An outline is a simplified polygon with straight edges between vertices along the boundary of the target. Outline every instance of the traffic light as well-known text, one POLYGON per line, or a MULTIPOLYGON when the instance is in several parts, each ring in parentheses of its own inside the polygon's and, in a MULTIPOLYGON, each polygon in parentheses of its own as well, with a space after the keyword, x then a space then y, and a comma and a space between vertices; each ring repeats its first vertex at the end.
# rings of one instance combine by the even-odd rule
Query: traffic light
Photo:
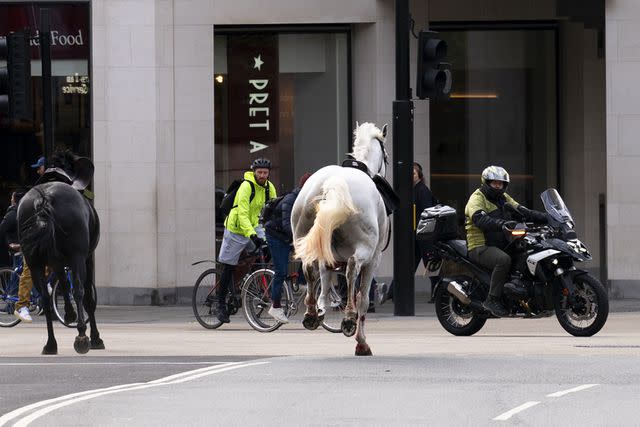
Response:
POLYGON ((416 93, 419 99, 430 98, 428 99, 447 98, 450 92, 452 82, 451 69, 451 65, 445 61, 447 54, 447 43, 437 37, 438 33, 431 31, 420 31, 418 39, 418 54, 417 59, 418 63, 416 93))
POLYGON ((0 63, 5 62, 5 65, 0 65, 0 115, 12 121, 21 120, 33 120, 30 55, 29 38, 25 32, 14 32, 5 37, 0 37, 0 63))

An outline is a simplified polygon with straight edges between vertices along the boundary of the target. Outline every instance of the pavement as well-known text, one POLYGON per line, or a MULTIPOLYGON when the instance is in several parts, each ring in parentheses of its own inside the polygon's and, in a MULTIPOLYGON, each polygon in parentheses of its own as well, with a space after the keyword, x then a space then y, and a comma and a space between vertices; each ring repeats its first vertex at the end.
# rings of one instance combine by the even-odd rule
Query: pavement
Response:
MULTIPOLYGON (((391 301, 377 308, 375 313, 367 315, 365 333, 374 355, 481 354, 487 355, 530 354, 640 354, 640 300, 612 300, 609 318, 603 329, 596 336, 585 338, 573 337, 565 332, 554 317, 539 319, 491 319, 474 337, 455 337, 446 332, 435 317, 434 304, 426 304, 426 298, 417 298, 415 316, 394 316, 391 301)), ((290 323, 271 333, 260 333, 252 330, 240 313, 231 317, 231 323, 214 330, 203 329, 195 320, 189 306, 99 306, 97 312, 98 327, 106 346, 106 351, 89 351, 88 356, 285 356, 353 355, 356 340, 322 330, 308 331, 301 326, 301 312, 290 323)), ((43 317, 39 317, 31 324, 22 323, 14 327, 0 330, 0 357, 29 357, 38 356, 46 340, 46 329, 43 317)), ((55 323, 55 332, 58 342, 59 356, 75 356, 73 341, 77 331, 55 323)))

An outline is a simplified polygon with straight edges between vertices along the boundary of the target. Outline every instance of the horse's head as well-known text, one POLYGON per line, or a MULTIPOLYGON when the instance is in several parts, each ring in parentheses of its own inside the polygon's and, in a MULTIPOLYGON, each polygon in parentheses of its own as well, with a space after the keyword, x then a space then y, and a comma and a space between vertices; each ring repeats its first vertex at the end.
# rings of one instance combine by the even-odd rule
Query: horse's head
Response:
POLYGON ((356 122, 356 128, 354 131, 354 140, 352 156, 356 159, 366 164, 370 172, 374 174, 378 174, 384 177, 386 173, 386 169, 388 162, 388 157, 385 146, 388 125, 386 123, 381 130, 372 123, 366 122, 359 125, 356 122))

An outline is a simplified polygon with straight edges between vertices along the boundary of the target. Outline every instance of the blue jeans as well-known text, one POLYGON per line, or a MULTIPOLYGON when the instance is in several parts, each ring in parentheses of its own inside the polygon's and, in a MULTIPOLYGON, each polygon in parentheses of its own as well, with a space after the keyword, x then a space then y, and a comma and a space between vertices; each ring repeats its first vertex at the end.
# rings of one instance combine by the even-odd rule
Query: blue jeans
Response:
POLYGON ((271 290, 271 295, 273 307, 277 308, 281 306, 282 286, 288 272, 289 257, 291 250, 291 245, 268 233, 266 233, 266 238, 271 254, 275 272, 271 290))

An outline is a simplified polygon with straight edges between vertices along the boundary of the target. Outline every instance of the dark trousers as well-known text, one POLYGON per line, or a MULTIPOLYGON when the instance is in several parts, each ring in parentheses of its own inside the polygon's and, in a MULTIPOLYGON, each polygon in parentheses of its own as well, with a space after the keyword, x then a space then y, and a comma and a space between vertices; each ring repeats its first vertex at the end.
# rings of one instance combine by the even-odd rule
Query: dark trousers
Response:
MULTIPOLYGON (((421 261, 426 268, 429 260, 427 255, 429 251, 423 242, 416 240, 414 248, 414 275, 421 261)), ((430 296, 433 297, 433 292, 436 285, 441 278, 437 276, 430 276, 431 285, 430 296)))
POLYGON ((288 269, 289 257, 291 250, 290 244, 266 232, 266 238, 272 258, 275 273, 271 289, 272 306, 276 308, 281 307, 281 299, 283 283, 287 275, 288 269))
POLYGON ((236 266, 227 264, 219 263, 223 265, 223 270, 218 287, 217 294, 219 298, 219 302, 218 303, 220 307, 226 307, 226 296, 230 288, 233 284, 233 274, 235 270, 236 266))
POLYGON ((496 298, 501 298, 504 283, 506 282, 511 266, 511 257, 499 248, 491 246, 483 246, 475 248, 469 252, 469 257, 471 261, 484 267, 492 270, 489 295, 496 298))

